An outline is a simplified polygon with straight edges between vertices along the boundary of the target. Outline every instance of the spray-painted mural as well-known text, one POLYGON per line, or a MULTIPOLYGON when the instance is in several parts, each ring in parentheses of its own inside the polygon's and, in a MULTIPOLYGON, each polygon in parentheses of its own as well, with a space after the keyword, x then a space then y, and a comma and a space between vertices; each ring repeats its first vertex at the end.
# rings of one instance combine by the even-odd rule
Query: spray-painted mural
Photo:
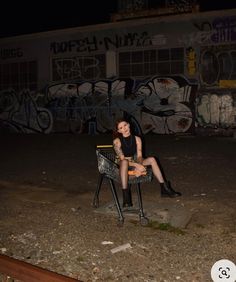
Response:
POLYGON ((200 72, 200 83, 206 87, 219 86, 221 80, 236 80, 236 45, 231 46, 227 45, 225 46, 215 46, 205 47, 201 49, 200 66, 199 70, 200 72))
POLYGON ((36 103, 41 99, 35 98, 27 91, 22 92, 18 95, 12 90, 1 92, 1 112, 0 117, 2 126, 6 129, 16 132, 41 132, 46 133, 58 131, 69 131, 77 133, 87 132, 92 134, 108 132, 113 129, 114 121, 125 113, 138 122, 144 134, 150 132, 161 134, 169 134, 181 132, 189 132, 193 131, 194 125, 194 102, 196 90, 196 86, 190 85, 181 77, 153 77, 144 81, 133 80, 131 79, 102 80, 94 82, 81 82, 69 84, 58 84, 49 86, 47 90, 46 97, 43 107, 36 103))
POLYGON ((36 96, 34 99, 31 92, 26 90, 19 93, 17 93, 13 90, 8 90, 0 92, 0 127, 1 131, 7 132, 34 133, 47 133, 51 132, 53 125, 53 120, 52 115, 50 111, 44 107, 39 106, 36 101, 36 96))
MULTIPOLYGON (((193 131, 194 119, 195 114, 193 104, 196 91, 196 87, 188 85, 185 80, 184 80, 179 77, 174 78, 162 77, 161 78, 155 77, 139 84, 135 89, 134 93, 136 97, 133 103, 135 106, 131 113, 139 122, 144 133, 152 132, 160 134, 167 134, 193 131)), ((129 103, 127 105, 129 108, 129 103)))
POLYGON ((229 94, 221 95, 205 93, 203 95, 197 98, 197 120, 200 126, 206 126, 216 128, 220 127, 223 128, 228 128, 234 126, 236 121, 235 119, 236 115, 236 108, 234 99, 235 99, 233 95, 229 94))
POLYGON ((144 134, 151 133, 161 134, 194 133, 196 128, 236 129, 236 31, 235 33, 236 21, 235 11, 225 11, 183 15, 156 19, 146 19, 145 24, 135 19, 129 27, 124 23, 108 24, 102 28, 90 27, 59 32, 45 37, 31 37, 26 40, 9 41, 0 45, 0 128, 5 131, 18 132, 67 132, 96 134, 110 132, 116 119, 125 115, 137 123, 144 134))

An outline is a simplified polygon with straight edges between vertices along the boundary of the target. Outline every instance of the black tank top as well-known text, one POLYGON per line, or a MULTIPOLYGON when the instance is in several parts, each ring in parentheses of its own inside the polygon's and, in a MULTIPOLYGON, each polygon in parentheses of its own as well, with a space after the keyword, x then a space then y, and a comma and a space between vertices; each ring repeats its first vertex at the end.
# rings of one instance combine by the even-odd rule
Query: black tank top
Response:
POLYGON ((125 157, 134 157, 136 155, 137 151, 136 139, 134 135, 129 135, 131 136, 125 137, 121 136, 120 138, 121 144, 121 148, 125 157))

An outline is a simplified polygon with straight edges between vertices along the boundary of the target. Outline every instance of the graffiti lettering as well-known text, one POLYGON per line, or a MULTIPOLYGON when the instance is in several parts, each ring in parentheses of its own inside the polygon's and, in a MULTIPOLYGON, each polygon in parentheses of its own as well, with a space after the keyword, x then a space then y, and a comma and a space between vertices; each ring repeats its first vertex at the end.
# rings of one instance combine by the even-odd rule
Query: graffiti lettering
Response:
POLYGON ((113 122, 125 112, 134 118, 139 124, 144 134, 151 131, 155 133, 167 134, 191 131, 194 119, 192 112, 194 108, 193 102, 194 88, 182 79, 179 80, 166 77, 159 78, 154 77, 142 82, 133 80, 111 80, 91 82, 82 82, 71 84, 58 84, 50 86, 48 90, 48 98, 49 102, 48 107, 53 113, 54 121, 61 120, 76 121, 79 126, 77 129, 81 134, 84 125, 92 120, 96 123, 96 129, 100 132, 105 132, 113 128, 113 122))
POLYGON ((92 57, 77 57, 73 58, 57 58, 53 59, 53 70, 54 68, 53 79, 56 80, 61 80, 76 79, 81 78, 86 79, 90 77, 91 73, 93 73, 93 78, 98 78, 100 74, 99 62, 96 58, 92 57))
POLYGON ((75 40, 66 41, 60 42, 52 42, 50 46, 50 51, 54 54, 64 53, 69 52, 90 52, 97 51, 98 49, 103 47, 107 50, 130 46, 135 47, 151 46, 152 42, 151 38, 147 32, 143 32, 139 35, 138 33, 129 33, 122 35, 114 35, 114 37, 105 37, 99 40, 94 36, 90 38, 88 37, 83 38, 75 40))
POLYGON ((178 41, 180 41, 178 42, 186 46, 189 45, 199 44, 208 43, 211 41, 211 37, 213 32, 211 31, 199 31, 201 32, 196 32, 188 34, 184 34, 178 41))
POLYGON ((8 128, 9 132, 34 133, 47 133, 51 132, 53 124, 53 120, 51 112, 47 109, 43 107, 38 106, 33 96, 29 90, 23 90, 22 92, 18 93, 12 90, 4 90, 6 91, 1 91, 0 100, 1 109, 0 114, 1 126, 8 128))
POLYGON ((112 47, 118 48, 130 46, 137 46, 135 47, 144 46, 148 46, 152 45, 152 43, 151 39, 148 35, 147 32, 143 32, 140 36, 136 33, 129 33, 123 36, 115 35, 115 38, 105 37, 104 38, 104 43, 106 50, 108 50, 112 47))
POLYGON ((189 44, 194 43, 203 43, 210 39, 209 43, 210 42, 216 43, 225 42, 235 41, 236 39, 236 16, 231 16, 233 17, 215 18, 211 23, 207 21, 205 21, 201 23, 194 23, 194 25, 199 31, 199 32, 191 34, 192 35, 185 35, 185 42, 187 39, 189 44), (198 34, 202 36, 201 40, 197 39, 198 38, 198 34))
POLYGON ((207 93, 201 96, 197 99, 197 119, 198 123, 200 126, 204 126, 221 127, 226 128, 230 126, 234 126, 235 124, 235 119, 234 121, 235 113, 235 109, 232 96, 230 95, 219 95, 207 93))
POLYGON ((93 36, 90 40, 88 37, 87 37, 83 39, 66 41, 62 42, 52 42, 50 46, 50 50, 55 54, 70 52, 86 52, 84 51, 90 52, 98 50, 98 45, 96 37, 93 36))
POLYGON ((235 17, 223 18, 218 18, 214 20, 212 24, 214 31, 214 33, 211 38, 213 42, 217 43, 222 42, 235 41, 236 39, 236 17, 234 16, 235 17))
POLYGON ((15 48, 11 49, 1 49, 0 52, 0 58, 3 59, 7 59, 21 57, 23 56, 23 52, 21 48, 15 48))
POLYGON ((235 60, 236 54, 236 50, 231 50, 232 46, 221 45, 213 47, 207 48, 202 48, 201 52, 200 61, 200 82, 206 86, 218 86, 220 80, 228 80, 234 78, 236 75, 236 71, 233 67, 235 60))

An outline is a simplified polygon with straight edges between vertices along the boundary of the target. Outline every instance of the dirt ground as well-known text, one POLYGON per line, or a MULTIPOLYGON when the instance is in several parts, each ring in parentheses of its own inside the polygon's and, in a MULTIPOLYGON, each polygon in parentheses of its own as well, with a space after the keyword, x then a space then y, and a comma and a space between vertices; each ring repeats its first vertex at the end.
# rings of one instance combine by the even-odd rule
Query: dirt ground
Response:
MULTIPOLYGON (((139 220, 126 218, 123 227, 117 226, 117 218, 108 214, 96 213, 92 205, 93 195, 97 185, 98 175, 95 148, 96 144, 111 144, 111 135, 95 135, 97 136, 56 134, 54 135, 2 135, 0 141, 0 202, 0 253, 19 259, 52 271, 84 281, 177 281, 190 282, 199 281, 204 282, 211 281, 210 271, 213 264, 220 259, 228 259, 236 264, 236 172, 236 139, 231 137, 160 136, 150 135, 145 137, 147 155, 158 156, 167 177, 178 191, 182 191, 183 197, 173 199, 160 197, 160 187, 157 181, 142 186, 144 207, 152 203, 183 207, 191 213, 191 220, 185 228, 173 228, 167 225, 163 226, 153 222, 146 227, 139 225, 139 220), (116 252, 111 251, 120 245, 127 249, 116 252)), ((102 205, 112 200, 108 184, 106 182, 101 191, 100 200, 102 205)))

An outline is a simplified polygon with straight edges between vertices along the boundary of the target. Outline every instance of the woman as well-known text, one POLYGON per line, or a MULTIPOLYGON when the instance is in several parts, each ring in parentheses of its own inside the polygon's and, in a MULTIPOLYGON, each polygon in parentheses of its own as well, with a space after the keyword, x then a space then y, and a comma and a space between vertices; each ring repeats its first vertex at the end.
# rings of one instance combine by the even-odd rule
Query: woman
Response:
POLYGON ((125 119, 121 119, 116 122, 116 125, 113 143, 114 149, 119 159, 120 173, 122 189, 123 197, 123 207, 128 207, 132 206, 132 202, 131 193, 128 183, 128 170, 131 166, 134 171, 137 177, 145 173, 146 169, 146 166, 151 166, 154 175, 159 182, 161 187, 161 196, 166 197, 174 197, 181 196, 181 193, 173 190, 168 182, 165 181, 160 169, 154 157, 142 158, 142 141, 140 137, 131 134, 130 125, 125 119))

